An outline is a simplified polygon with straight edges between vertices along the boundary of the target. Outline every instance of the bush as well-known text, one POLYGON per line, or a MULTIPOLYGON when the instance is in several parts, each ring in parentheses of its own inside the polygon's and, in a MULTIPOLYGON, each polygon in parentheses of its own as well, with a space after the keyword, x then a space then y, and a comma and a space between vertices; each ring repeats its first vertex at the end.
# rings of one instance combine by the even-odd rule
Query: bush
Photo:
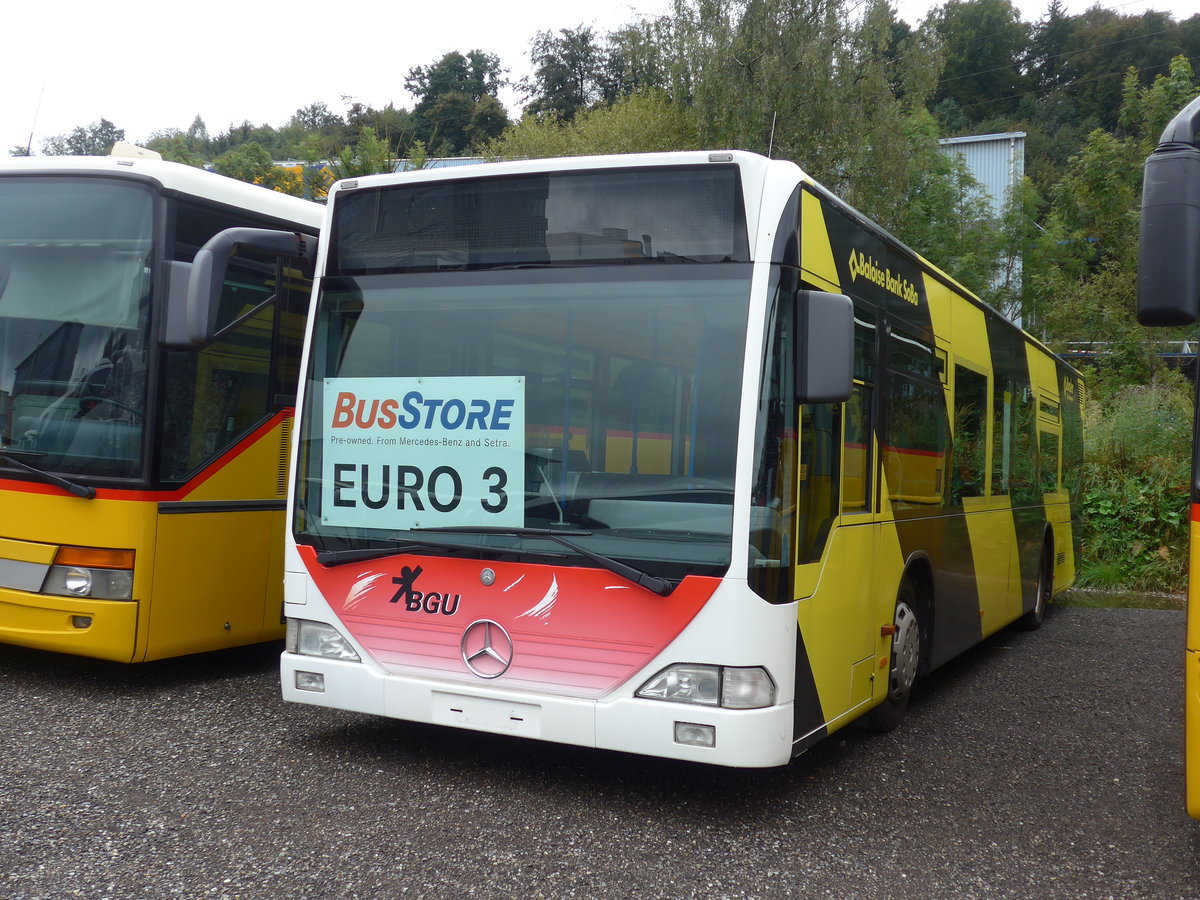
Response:
POLYGON ((1103 381, 1097 386, 1100 397, 1089 406, 1085 446, 1087 475, 1082 499, 1084 556, 1079 584, 1129 590, 1183 592, 1187 581, 1189 480, 1192 433, 1192 386, 1176 371, 1157 375, 1148 385, 1123 386, 1105 394, 1103 381))

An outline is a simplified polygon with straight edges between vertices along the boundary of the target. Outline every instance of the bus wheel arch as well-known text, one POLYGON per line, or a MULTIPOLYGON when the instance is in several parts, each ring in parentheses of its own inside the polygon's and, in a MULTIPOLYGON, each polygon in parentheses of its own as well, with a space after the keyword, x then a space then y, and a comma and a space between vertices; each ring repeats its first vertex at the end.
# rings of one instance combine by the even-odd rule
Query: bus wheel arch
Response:
POLYGON ((889 659, 887 692, 883 700, 867 714, 867 727, 876 732, 888 732, 897 727, 904 718, 913 687, 918 678, 927 673, 932 621, 932 574, 928 559, 921 557, 910 561, 897 589, 892 626, 893 631, 889 659))

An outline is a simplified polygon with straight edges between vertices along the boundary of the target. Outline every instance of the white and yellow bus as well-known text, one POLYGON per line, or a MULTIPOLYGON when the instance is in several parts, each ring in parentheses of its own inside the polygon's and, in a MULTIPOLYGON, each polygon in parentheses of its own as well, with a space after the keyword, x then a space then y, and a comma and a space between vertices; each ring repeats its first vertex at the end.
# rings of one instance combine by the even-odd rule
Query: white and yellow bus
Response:
MULTIPOLYGON (((1147 326, 1175 326, 1193 323, 1200 317, 1200 97, 1181 110, 1164 131, 1158 146, 1145 163, 1139 252, 1138 319, 1147 326)), ((1191 817, 1200 819, 1200 439, 1194 439, 1190 515, 1190 553, 1185 664, 1186 806, 1191 817)), ((1200 416, 1196 417, 1196 429, 1200 429, 1200 416)))
POLYGON ((0 595, 0 642, 129 663, 280 638, 287 454, 310 281, 289 255, 314 247, 323 211, 320 206, 179 164, 141 158, 57 157, 0 161, 0 595), (237 258, 216 280, 218 302, 202 304, 212 320, 190 319, 185 289, 198 249, 217 233, 240 243, 234 227, 289 235, 291 249, 237 258))
POLYGON ((417 721, 732 766, 775 766, 859 717, 884 730, 900 722, 916 679, 1010 623, 1037 626, 1054 594, 1074 581, 1083 386, 1076 372, 931 265, 787 163, 741 152, 686 153, 515 162, 342 181, 330 193, 309 323, 285 562, 288 639, 281 672, 285 699, 417 721))

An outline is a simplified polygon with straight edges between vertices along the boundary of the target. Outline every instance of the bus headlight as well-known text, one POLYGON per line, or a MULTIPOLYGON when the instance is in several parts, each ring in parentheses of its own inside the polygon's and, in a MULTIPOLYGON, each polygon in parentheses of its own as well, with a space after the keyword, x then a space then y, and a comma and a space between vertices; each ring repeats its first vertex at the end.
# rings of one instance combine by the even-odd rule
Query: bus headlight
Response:
POLYGON ((60 547, 42 585, 41 593, 60 596, 112 600, 132 600, 134 551, 128 550, 113 550, 65 546, 60 547))
POLYGON ((287 622, 286 650, 292 653, 317 657, 360 662, 360 657, 348 640, 336 629, 326 624, 308 620, 289 618, 287 622))
POLYGON ((733 709, 751 709, 772 706, 775 701, 775 685, 768 672, 763 667, 734 667, 694 664, 676 664, 666 668, 647 681, 635 694, 641 698, 733 709))

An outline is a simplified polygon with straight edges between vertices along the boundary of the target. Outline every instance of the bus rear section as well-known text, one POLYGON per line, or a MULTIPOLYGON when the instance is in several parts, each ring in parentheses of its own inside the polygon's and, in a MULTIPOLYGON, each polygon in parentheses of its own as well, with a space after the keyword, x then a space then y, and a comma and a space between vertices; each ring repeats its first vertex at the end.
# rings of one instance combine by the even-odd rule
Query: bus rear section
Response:
POLYGON ((0 532, 0 642, 131 663, 283 637, 281 594, 286 468, 309 282, 293 263, 243 259, 219 281, 221 333, 200 344, 187 339, 186 285, 196 252, 212 235, 231 227, 260 226, 295 229, 315 237, 322 212, 317 205, 157 159, 65 158, 9 161, 0 166, 0 497, 6 513, 0 532))
POLYGON ((693 153, 520 163, 342 182, 332 194, 306 353, 285 567, 288 638, 281 664, 284 699, 417 721, 730 766, 774 766, 863 715, 878 729, 895 727, 917 677, 1015 619, 1035 619, 1074 573, 1070 446, 1064 451, 1061 399, 1077 377, 1010 325, 989 325, 988 312, 950 280, 804 178, 795 166, 741 153, 693 153), (1037 436, 1038 397, 1045 396, 1044 441, 1037 436), (1026 471, 1015 464, 1017 447, 1034 453, 1026 471), (967 330, 955 337, 951 308, 967 330))

